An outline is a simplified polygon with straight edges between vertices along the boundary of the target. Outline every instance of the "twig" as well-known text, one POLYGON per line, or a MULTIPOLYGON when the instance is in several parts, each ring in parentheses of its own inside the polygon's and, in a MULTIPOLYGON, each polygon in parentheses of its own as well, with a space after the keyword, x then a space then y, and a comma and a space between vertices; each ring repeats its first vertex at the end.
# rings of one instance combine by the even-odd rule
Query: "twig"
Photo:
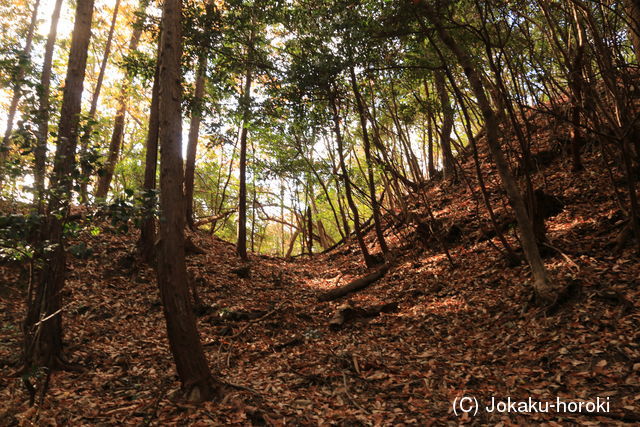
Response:
POLYGON ((355 401, 349 392, 345 373, 343 371, 342 373, 343 381, 345 389, 345 393, 348 398, 351 402, 354 405, 364 412, 368 414, 370 414, 370 412, 355 401))
POLYGON ((224 384, 233 388, 250 392, 251 393, 260 397, 261 397, 261 394, 255 390, 251 388, 241 385, 233 383, 228 382, 224 382, 224 384))
POLYGON ((248 329, 251 325, 260 321, 266 318, 274 313, 280 309, 284 304, 280 304, 282 305, 277 306, 272 310, 257 319, 249 320, 246 325, 233 335, 230 336, 229 339, 233 339, 238 337, 248 329))
POLYGON ((555 250, 557 252, 561 255, 571 264, 576 267, 577 271, 581 270, 580 269, 580 266, 575 262, 566 254, 563 251, 556 247, 548 243, 544 242, 543 244, 551 249, 555 250))
POLYGON ((38 326, 48 320, 60 313, 63 309, 62 308, 44 318, 43 318, 34 324, 34 327, 38 326))

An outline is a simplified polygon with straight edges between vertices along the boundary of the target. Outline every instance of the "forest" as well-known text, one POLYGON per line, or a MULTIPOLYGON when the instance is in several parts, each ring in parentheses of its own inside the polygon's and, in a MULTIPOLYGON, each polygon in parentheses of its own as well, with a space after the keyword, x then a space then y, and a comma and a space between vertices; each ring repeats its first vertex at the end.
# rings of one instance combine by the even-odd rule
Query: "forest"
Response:
POLYGON ((640 21, 640 0, 0 0, 0 425, 278 425, 638 425, 640 421, 640 21))

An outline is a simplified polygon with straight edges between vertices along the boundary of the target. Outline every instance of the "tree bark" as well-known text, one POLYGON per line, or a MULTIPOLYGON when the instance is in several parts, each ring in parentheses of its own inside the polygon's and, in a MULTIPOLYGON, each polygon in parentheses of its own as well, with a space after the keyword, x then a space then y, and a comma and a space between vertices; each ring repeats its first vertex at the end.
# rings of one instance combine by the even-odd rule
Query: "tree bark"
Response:
POLYGON ((196 322, 189 298, 188 279, 185 259, 183 173, 183 164, 181 154, 181 135, 182 131, 180 70, 182 50, 182 30, 181 26, 182 0, 165 0, 162 15, 159 72, 159 142, 161 147, 160 202, 161 211, 160 234, 157 269, 158 284, 163 305, 170 347, 176 364, 177 372, 182 384, 182 391, 187 401, 198 402, 221 396, 221 385, 210 372, 197 329, 196 322))
POLYGON ((25 367, 43 366, 53 370, 65 367, 62 358, 62 292, 65 282, 66 261, 65 256, 65 245, 63 233, 64 223, 68 215, 72 195, 73 171, 75 167, 75 155, 88 48, 91 35, 91 25, 94 0, 78 0, 76 10, 58 130, 58 137, 53 172, 50 184, 50 197, 42 230, 42 244, 47 241, 49 246, 54 246, 50 253, 42 253, 44 264, 42 270, 37 273, 33 298, 27 301, 27 314, 24 325, 25 341, 24 355, 25 367))
MULTIPOLYGON (((128 106, 128 93, 131 82, 131 77, 127 71, 118 99, 118 104, 106 162, 103 168, 102 173, 98 178, 97 186, 95 195, 96 199, 105 199, 108 193, 113 176, 114 171, 120 154, 124 132, 126 114, 128 106)), ((144 20, 144 13, 149 3, 149 0, 140 0, 139 15, 134 25, 128 49, 131 54, 137 50, 142 35, 144 20)))
POLYGON ((57 34, 57 30, 62 4, 62 0, 56 0, 52 14, 50 28, 45 47, 43 66, 40 82, 40 88, 38 92, 39 102, 37 121, 37 139, 36 146, 34 150, 34 184, 36 192, 36 200, 39 212, 43 214, 44 206, 44 199, 46 167, 46 161, 49 117, 50 115, 50 87, 52 71, 53 56, 57 34))
POLYGON ((445 28, 436 12, 428 2, 421 2, 429 18, 434 25, 441 40, 452 52, 462 67, 481 110, 484 119, 488 146, 495 162, 503 185, 514 209, 519 228, 523 249, 528 262, 531 268, 534 281, 533 287, 539 299, 543 302, 549 303, 555 301, 559 291, 555 285, 548 280, 546 269, 540 255, 533 228, 532 222, 528 215, 522 195, 510 171, 498 138, 498 121, 487 97, 481 77, 474 65, 469 54, 456 42, 445 28))
POLYGON ((155 247, 154 247, 156 231, 155 222, 155 209, 157 202, 155 190, 156 184, 158 153, 159 117, 159 64, 157 64, 154 78, 146 143, 145 164, 144 181, 143 185, 144 195, 144 216, 138 246, 139 251, 143 259, 150 263, 153 259, 155 255, 155 247))

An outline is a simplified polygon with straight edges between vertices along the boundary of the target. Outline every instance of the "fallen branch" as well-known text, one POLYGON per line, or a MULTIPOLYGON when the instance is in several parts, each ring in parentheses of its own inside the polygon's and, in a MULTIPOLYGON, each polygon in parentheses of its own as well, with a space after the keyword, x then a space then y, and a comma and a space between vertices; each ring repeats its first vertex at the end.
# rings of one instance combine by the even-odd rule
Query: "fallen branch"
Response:
POLYGON ((395 301, 390 303, 363 308, 355 306, 351 306, 347 304, 339 308, 329 323, 329 327, 334 330, 340 329, 344 324, 352 320, 363 318, 369 318, 376 317, 382 313, 390 313, 398 310, 398 305, 395 301))
POLYGON ((229 339, 233 339, 238 337, 248 329, 251 325, 261 321, 268 317, 276 312, 284 306, 284 304, 282 304, 277 306, 262 316, 258 318, 251 320, 249 320, 245 326, 236 333, 229 337, 229 339))
POLYGON ((355 400, 351 395, 349 391, 347 383, 346 376, 344 372, 342 372, 343 381, 346 397, 350 400, 352 404, 364 412, 368 414, 372 413, 366 409, 359 404, 355 400))
POLYGON ((220 220, 223 219, 228 216, 235 212, 235 208, 218 214, 210 217, 200 219, 194 223, 194 227, 198 227, 204 225, 212 223, 215 223, 220 220))
POLYGON ((389 268, 388 264, 384 264, 382 267, 366 276, 355 280, 346 285, 330 290, 319 296, 319 301, 323 302, 336 300, 350 293, 361 290, 367 287, 384 276, 389 268))

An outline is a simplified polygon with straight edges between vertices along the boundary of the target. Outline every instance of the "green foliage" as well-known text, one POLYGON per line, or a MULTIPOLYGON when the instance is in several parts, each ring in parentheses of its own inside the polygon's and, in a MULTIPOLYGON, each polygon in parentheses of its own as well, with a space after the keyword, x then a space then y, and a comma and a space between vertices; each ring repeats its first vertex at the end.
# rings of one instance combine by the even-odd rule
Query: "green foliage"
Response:
POLYGON ((0 216, 0 261, 25 261, 34 257, 34 248, 31 242, 39 229, 42 219, 41 215, 33 214, 14 214, 12 215, 0 216))
MULTIPOLYGON (((97 215, 108 219, 113 229, 119 233, 129 233, 131 226, 139 227, 144 219, 148 215, 157 215, 157 190, 145 191, 141 190, 137 191, 129 188, 124 190, 124 195, 117 197, 110 203, 105 203, 99 207, 97 215)), ((90 232, 95 235, 96 231, 93 227, 90 232)))

